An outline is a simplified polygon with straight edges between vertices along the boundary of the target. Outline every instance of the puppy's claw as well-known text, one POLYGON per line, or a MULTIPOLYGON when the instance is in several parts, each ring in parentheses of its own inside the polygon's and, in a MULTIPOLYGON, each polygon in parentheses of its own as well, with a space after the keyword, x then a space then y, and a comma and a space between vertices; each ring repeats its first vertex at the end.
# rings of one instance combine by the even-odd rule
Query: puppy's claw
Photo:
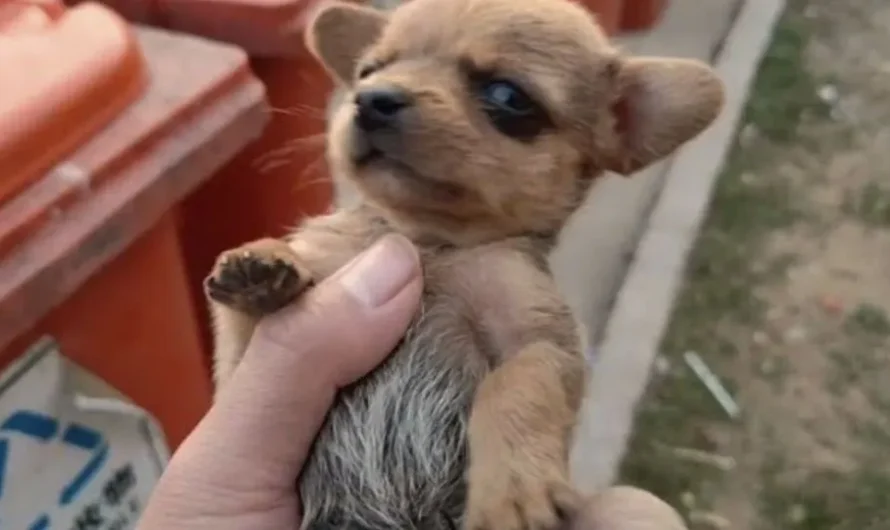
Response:
POLYGON ((469 504, 465 529, 470 530, 561 530, 566 528, 577 512, 580 505, 580 496, 567 484, 559 482, 535 484, 536 480, 522 479, 513 479, 508 487, 501 489, 499 493, 489 490, 484 500, 469 504))

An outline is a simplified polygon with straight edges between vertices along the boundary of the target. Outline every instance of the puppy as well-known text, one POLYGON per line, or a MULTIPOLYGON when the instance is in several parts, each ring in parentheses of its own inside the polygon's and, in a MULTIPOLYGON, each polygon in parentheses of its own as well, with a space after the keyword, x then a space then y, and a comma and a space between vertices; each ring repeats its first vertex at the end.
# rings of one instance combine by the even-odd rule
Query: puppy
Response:
POLYGON ((386 14, 368 7, 335 3, 317 12, 308 32, 308 46, 349 96, 333 116, 328 136, 328 160, 333 171, 351 180, 361 193, 361 204, 307 221, 285 240, 264 239, 223 254, 206 283, 216 329, 215 378, 223 387, 241 357, 257 319, 295 301, 310 284, 327 277, 387 232, 402 232, 420 248, 426 289, 421 308, 400 345, 383 365, 354 386, 342 390, 299 480, 306 529, 390 530, 395 529, 548 530, 564 523, 589 529, 631 530, 682 529, 684 524, 666 504, 636 490, 617 489, 587 501, 569 485, 568 457, 585 381, 584 351, 577 327, 549 272, 546 258, 562 226, 605 170, 628 175, 667 155, 708 127, 724 103, 722 85, 707 65, 685 60, 627 57, 611 46, 590 13, 566 0, 413 0, 386 14))

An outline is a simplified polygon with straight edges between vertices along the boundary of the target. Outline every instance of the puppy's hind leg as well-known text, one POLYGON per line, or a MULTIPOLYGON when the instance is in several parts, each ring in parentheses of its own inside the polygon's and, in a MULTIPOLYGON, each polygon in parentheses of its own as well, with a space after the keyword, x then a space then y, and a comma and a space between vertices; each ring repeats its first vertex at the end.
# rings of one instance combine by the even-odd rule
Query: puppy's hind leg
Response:
POLYGON ((287 243, 274 239, 260 239, 224 253, 219 257, 211 274, 205 281, 205 291, 209 300, 214 326, 214 377, 217 390, 227 382, 244 353, 259 318, 272 313, 293 302, 313 281, 312 276, 287 243))

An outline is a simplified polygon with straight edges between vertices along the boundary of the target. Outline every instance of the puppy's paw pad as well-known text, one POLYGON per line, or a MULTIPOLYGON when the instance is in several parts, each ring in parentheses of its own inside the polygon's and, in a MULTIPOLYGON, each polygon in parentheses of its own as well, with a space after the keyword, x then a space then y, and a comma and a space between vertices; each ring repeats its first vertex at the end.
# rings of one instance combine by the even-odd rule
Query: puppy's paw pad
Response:
POLYGON ((250 314, 261 315, 272 313, 294 301, 301 292, 312 283, 308 273, 289 261, 271 254, 246 249, 227 252, 220 257, 212 273, 205 282, 205 287, 208 297, 220 303, 242 310, 250 314))

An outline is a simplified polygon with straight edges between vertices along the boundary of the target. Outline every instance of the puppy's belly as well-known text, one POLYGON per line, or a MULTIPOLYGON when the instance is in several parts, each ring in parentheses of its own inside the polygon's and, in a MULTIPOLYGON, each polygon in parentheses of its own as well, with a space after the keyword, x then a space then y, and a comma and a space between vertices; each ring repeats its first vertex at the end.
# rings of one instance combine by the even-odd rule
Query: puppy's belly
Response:
POLYGON ((381 367, 353 387, 344 391, 329 415, 299 482, 304 512, 303 529, 400 530, 448 530, 461 523, 465 496, 464 474, 467 466, 466 430, 473 394, 489 365, 473 340, 468 323, 439 311, 427 311, 409 331, 403 343, 381 367))

